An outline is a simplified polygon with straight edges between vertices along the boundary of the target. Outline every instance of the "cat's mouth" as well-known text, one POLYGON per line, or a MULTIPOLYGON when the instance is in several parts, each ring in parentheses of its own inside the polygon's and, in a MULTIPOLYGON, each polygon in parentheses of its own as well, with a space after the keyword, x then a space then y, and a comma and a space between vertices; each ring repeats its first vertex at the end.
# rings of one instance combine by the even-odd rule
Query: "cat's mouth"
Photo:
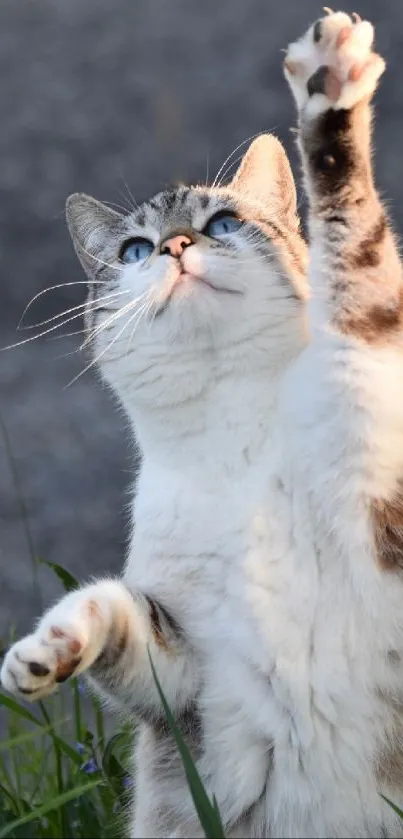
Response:
POLYGON ((231 288, 218 286, 208 280, 204 277, 185 270, 181 270, 176 280, 172 285, 168 294, 164 301, 159 307, 156 313, 155 317, 158 317, 166 311, 175 295, 175 292, 183 286, 183 284, 189 283, 193 285, 198 285, 206 287, 218 294, 231 295, 236 295, 238 296, 244 294, 240 290, 231 288))

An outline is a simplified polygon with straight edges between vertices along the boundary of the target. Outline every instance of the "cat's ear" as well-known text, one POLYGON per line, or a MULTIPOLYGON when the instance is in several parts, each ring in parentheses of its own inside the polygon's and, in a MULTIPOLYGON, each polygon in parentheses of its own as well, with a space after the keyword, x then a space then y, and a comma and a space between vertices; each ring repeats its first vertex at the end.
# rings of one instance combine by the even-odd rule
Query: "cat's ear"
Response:
POLYGON ((244 156, 230 186, 237 191, 265 205, 269 211, 293 226, 298 226, 296 188, 289 161, 285 151, 279 140, 273 134, 262 134, 252 142, 244 156))
POLYGON ((68 198, 66 204, 66 219, 76 252, 85 271, 89 277, 94 276, 102 265, 109 259, 113 258, 121 227, 122 218, 120 214, 91 197, 81 193, 75 193, 68 198))

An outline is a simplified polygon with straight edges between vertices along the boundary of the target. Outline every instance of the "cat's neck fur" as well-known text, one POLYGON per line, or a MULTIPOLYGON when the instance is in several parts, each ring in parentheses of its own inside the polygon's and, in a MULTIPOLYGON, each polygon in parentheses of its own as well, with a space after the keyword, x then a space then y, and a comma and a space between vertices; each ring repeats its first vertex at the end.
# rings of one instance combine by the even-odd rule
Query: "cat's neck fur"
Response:
POLYGON ((262 357, 259 364, 245 364, 239 369, 216 372, 210 368, 187 374, 192 378, 193 392, 190 396, 186 385, 186 371, 180 371, 179 360, 177 374, 183 386, 183 399, 178 402, 179 396, 176 389, 176 401, 167 400, 163 406, 157 398, 154 405, 133 403, 126 396, 125 406, 136 432, 136 437, 144 457, 144 464, 157 465, 159 471, 181 472, 201 480, 202 476, 213 485, 217 476, 233 478, 241 477, 259 458, 260 453, 270 437, 274 421, 279 379, 282 372, 280 365, 271 368, 269 357, 262 357))

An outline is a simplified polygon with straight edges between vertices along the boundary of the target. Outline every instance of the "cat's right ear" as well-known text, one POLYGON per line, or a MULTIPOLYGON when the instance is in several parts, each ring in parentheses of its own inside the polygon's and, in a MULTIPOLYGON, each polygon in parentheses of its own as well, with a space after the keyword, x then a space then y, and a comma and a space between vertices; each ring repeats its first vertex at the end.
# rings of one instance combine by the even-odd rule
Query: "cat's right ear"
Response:
POLYGON ((117 248, 115 244, 119 239, 119 233, 123 216, 95 199, 83 193, 75 193, 68 198, 66 204, 66 217, 67 223, 77 255, 88 277, 94 277, 105 262, 111 261, 117 248))
POLYGON ((272 214, 285 222, 293 228, 298 228, 299 224, 297 213, 297 197, 295 184, 288 158, 280 141, 273 134, 261 134, 253 141, 246 152, 238 169, 231 183, 232 188, 249 198, 257 200, 265 206, 272 214))

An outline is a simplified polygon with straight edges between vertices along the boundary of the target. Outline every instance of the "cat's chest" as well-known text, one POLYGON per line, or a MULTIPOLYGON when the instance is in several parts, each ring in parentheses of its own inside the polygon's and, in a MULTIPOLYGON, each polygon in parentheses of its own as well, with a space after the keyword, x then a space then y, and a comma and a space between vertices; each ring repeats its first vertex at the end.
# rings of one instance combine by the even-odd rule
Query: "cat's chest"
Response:
POLYGON ((224 474, 214 482, 200 480, 184 480, 178 475, 144 476, 135 505, 136 528, 127 573, 132 584, 150 590, 184 613, 188 612, 191 602, 193 614, 205 618, 210 609, 216 615, 230 595, 232 582, 241 558, 254 545, 262 563, 270 540, 267 521, 259 536, 259 511, 263 510, 265 496, 267 489, 267 470, 257 466, 243 472, 242 476, 231 480, 224 474))

